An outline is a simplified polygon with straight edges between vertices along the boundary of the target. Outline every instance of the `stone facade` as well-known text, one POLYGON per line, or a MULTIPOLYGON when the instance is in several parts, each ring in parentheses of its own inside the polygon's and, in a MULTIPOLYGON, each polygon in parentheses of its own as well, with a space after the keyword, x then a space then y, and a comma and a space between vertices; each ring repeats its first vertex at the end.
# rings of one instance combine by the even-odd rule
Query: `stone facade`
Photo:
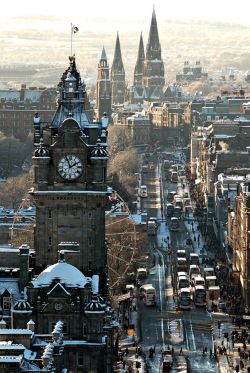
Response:
POLYGON ((250 229, 250 187, 249 180, 245 182, 240 184, 239 190, 235 200, 234 216, 233 225, 233 240, 232 244, 233 254, 233 272, 239 279, 240 284, 243 296, 246 302, 246 306, 249 307, 250 305, 250 260, 249 249, 250 237, 249 233, 250 229))
POLYGON ((21 139, 25 139, 30 132, 32 132, 32 122, 35 112, 39 111, 42 115, 44 122, 51 122, 56 106, 56 90, 53 88, 42 88, 32 87, 28 88, 23 84, 20 90, 0 90, 0 131, 4 133, 7 136, 14 136, 21 139))

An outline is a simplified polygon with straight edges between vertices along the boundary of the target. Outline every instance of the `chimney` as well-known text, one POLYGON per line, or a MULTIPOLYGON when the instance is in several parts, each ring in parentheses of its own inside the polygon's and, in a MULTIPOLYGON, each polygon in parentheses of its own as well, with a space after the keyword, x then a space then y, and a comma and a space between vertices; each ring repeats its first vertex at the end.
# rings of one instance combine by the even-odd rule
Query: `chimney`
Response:
POLYGON ((29 249, 30 249, 29 245, 25 244, 22 244, 19 248, 19 252, 20 270, 20 290, 24 290, 24 288, 27 284, 29 280, 29 249))
POLYGON ((29 322, 27 322, 27 329, 32 331, 33 333, 35 330, 35 322, 33 320, 29 320, 29 322))

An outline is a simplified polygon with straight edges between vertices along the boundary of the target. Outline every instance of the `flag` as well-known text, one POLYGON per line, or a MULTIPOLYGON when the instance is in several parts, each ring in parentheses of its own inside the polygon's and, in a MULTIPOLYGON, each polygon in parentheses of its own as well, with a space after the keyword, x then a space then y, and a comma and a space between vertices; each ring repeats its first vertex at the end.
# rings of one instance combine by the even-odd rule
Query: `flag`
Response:
POLYGON ((79 28, 75 26, 72 26, 72 31, 74 34, 78 32, 79 30, 79 28))

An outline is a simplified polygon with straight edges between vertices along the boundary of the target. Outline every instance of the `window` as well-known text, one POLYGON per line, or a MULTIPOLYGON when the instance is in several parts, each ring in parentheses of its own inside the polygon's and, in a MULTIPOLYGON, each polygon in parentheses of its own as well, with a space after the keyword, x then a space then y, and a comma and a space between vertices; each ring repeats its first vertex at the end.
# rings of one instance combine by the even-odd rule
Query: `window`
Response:
POLYGON ((83 366, 84 364, 84 357, 83 353, 78 353, 78 366, 83 366))
POLYGON ((8 310, 11 309, 11 297, 4 297, 3 300, 3 308, 4 310, 8 310))

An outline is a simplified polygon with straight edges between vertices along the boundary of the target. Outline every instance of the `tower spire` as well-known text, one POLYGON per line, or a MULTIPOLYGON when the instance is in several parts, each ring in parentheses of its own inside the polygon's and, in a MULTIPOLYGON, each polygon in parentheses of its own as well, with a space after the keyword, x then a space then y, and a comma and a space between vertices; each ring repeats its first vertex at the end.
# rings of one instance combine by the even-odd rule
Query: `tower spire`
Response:
POLYGON ((125 97, 125 73, 121 52, 120 41, 118 31, 116 41, 114 57, 111 69, 111 75, 112 97, 112 104, 119 103, 124 103, 125 97))
POLYGON ((143 72, 145 56, 144 50, 144 46, 142 34, 141 32, 140 38, 138 52, 137 59, 134 72, 134 86, 137 87, 141 87, 142 85, 143 72))
POLYGON ((113 70, 115 69, 120 72, 124 72, 124 68, 122 59, 120 43, 119 34, 117 31, 117 35, 115 49, 114 58, 113 62, 112 67, 111 69, 113 70))
POLYGON ((107 57, 104 45, 102 51, 101 56, 101 60, 107 60, 107 57))
POLYGON ((156 16, 155 9, 153 6, 153 10, 152 15, 150 28, 148 40, 146 52, 146 59, 152 59, 156 58, 157 59, 161 53, 161 48, 159 40, 158 29, 156 16))

